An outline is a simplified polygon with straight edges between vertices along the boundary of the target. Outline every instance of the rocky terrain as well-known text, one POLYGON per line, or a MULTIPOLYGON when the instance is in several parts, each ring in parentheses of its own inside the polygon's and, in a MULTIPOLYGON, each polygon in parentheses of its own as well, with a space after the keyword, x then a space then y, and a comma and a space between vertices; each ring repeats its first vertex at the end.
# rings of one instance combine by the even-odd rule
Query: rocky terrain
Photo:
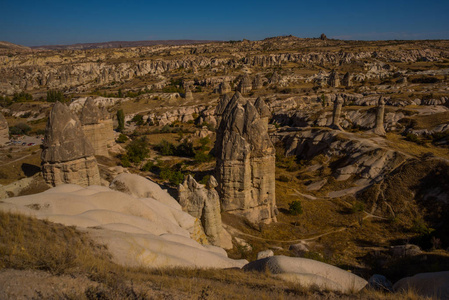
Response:
MULTIPOLYGON (((292 285, 296 289, 293 296, 393 298, 412 292, 419 296, 447 298, 449 259, 449 188, 447 179, 449 170, 449 42, 445 40, 427 41, 342 41, 325 38, 309 39, 286 36, 256 41, 238 41, 195 44, 117 47, 94 49, 78 48, 59 50, 20 49, 9 45, 0 54, 0 157, 3 167, 0 171, 0 211, 33 216, 38 219, 74 226, 109 251, 108 268, 178 268, 238 268, 232 278, 268 275, 282 290, 276 297, 289 298, 288 290, 292 285), (314 287, 318 289, 318 294, 308 294, 314 287)), ((109 291, 119 291, 104 276, 92 277, 87 270, 86 290, 79 293, 90 299, 88 286, 98 291, 98 284, 105 284, 109 291)), ((125 286, 146 272, 128 269, 125 286)), ((20 269, 17 260, 9 259, 1 268, 20 269)))

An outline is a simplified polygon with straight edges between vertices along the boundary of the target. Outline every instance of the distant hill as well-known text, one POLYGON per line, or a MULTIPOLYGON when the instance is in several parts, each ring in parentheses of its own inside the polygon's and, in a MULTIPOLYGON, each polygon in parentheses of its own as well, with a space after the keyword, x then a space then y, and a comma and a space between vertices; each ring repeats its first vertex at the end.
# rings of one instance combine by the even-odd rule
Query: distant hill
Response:
POLYGON ((212 40, 149 40, 145 41, 114 41, 98 43, 81 43, 69 45, 54 45, 34 46, 30 47, 33 49, 46 50, 79 50, 88 49, 109 48, 132 47, 150 46, 159 45, 177 45, 196 44, 200 44, 214 42, 219 42, 212 40))
POLYGON ((14 52, 31 51, 31 48, 24 46, 19 45, 4 41, 0 41, 0 53, 3 52, 9 52, 13 51, 14 52))

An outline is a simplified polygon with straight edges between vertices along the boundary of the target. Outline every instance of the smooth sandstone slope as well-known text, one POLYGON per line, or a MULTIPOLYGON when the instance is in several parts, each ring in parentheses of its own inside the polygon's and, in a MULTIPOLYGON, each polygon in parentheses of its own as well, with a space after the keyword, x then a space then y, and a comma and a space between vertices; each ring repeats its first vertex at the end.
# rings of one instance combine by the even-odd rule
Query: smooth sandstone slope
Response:
MULTIPOLYGON (((154 194, 156 198, 147 197, 143 198, 136 197, 101 186, 90 186, 85 188, 74 184, 61 185, 39 194, 5 199, 0 205, 0 209, 5 211, 18 212, 66 225, 73 225, 85 230, 98 242, 106 244, 114 259, 118 263, 129 266, 168 267, 180 266, 185 267, 216 268, 242 267, 248 261, 229 259, 223 249, 207 245, 202 245, 190 238, 191 233, 194 229, 195 219, 181 210, 179 204, 165 192, 159 188, 154 194), (162 196, 160 201, 158 196, 162 196)), ((144 179, 148 183, 147 187, 154 187, 154 183, 144 179)))

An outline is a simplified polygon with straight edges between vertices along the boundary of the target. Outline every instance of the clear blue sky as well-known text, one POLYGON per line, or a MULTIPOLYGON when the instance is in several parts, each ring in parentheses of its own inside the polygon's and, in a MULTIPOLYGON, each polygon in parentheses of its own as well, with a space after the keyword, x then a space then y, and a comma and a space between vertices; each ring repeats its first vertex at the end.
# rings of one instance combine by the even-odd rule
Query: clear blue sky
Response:
POLYGON ((324 0, 294 1, 283 0, 271 1, 264 0, 254 1, 235 0, 221 1, 179 1, 151 1, 137 0, 119 1, 115 0, 85 1, 62 0, 58 1, 38 0, 0 0, 0 40, 28 46, 58 44, 67 44, 89 42, 182 39, 236 40, 244 39, 258 40, 266 37, 291 34, 300 37, 318 37, 322 32, 331 38, 368 40, 387 39, 449 39, 449 0, 440 1, 430 0, 425 1, 403 0, 378 1, 350 0, 328 1, 324 0))

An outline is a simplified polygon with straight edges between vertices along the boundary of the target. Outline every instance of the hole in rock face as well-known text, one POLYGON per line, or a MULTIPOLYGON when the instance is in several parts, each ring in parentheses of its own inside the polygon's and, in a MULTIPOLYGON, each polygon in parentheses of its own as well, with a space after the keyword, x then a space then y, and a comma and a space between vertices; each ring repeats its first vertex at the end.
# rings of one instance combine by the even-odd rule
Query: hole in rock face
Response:
POLYGON ((41 171, 41 168, 38 166, 25 163, 23 163, 21 167, 22 170, 25 175, 25 176, 30 177, 41 171))

